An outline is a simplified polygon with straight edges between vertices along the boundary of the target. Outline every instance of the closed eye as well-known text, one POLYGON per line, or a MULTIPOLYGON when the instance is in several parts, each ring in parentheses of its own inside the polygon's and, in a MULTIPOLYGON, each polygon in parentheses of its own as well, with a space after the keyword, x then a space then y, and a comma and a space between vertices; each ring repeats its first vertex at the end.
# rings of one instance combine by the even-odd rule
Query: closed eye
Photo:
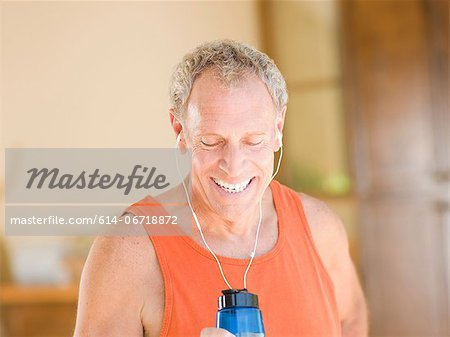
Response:
POLYGON ((247 143, 251 146, 255 146, 259 145, 263 143, 263 140, 258 141, 249 142, 247 143))
POLYGON ((201 140, 201 144, 207 147, 212 147, 216 146, 220 144, 220 142, 209 143, 202 141, 201 140))

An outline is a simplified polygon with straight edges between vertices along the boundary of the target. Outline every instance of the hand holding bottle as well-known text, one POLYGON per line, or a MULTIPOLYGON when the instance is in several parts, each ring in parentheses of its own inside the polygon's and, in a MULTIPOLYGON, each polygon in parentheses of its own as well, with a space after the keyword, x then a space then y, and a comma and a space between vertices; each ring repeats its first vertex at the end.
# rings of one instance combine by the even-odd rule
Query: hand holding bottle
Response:
POLYGON ((236 336, 224 329, 216 328, 204 328, 201 332, 201 333, 200 337, 234 337, 236 336))

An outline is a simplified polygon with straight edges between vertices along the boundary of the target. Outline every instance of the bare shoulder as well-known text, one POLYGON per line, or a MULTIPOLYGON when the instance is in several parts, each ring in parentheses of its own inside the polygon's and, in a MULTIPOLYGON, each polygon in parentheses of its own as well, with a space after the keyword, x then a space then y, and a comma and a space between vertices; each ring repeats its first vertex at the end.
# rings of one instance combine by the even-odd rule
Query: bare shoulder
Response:
POLYGON ((324 263, 328 268, 332 268, 333 258, 336 252, 348 251, 348 240, 346 230, 341 220, 333 210, 324 202, 318 199, 303 193, 298 193, 299 197, 301 198, 307 220, 310 227, 315 245, 324 263))
POLYGON ((154 289, 160 287, 159 273, 156 255, 152 244, 147 236, 136 236, 106 237, 95 238, 84 267, 80 284, 79 300, 75 332, 75 336, 93 335, 126 336, 142 336, 143 328, 141 313, 146 305, 146 300, 154 289))
POLYGON ((148 237, 144 236, 113 236, 109 237, 101 236, 96 238, 90 250, 84 271, 94 274, 103 273, 110 273, 114 271, 119 275, 123 275, 116 281, 126 281, 135 284, 152 280, 151 279, 151 266, 155 265, 157 261, 155 252, 152 244, 148 237), (131 272, 127 275, 125 272, 131 272))
POLYGON ((349 253, 348 244, 348 240, 346 230, 342 222, 326 203, 303 193, 299 193, 312 234, 315 246, 329 274, 334 286, 336 301, 343 329, 346 334, 358 336, 367 336, 367 311, 363 292, 353 263, 349 253))

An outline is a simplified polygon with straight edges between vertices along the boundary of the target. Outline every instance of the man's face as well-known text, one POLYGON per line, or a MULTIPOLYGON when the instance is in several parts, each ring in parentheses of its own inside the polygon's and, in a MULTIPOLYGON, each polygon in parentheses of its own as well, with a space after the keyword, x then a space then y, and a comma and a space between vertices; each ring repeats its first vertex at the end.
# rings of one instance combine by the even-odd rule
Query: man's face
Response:
POLYGON ((249 75, 238 85, 228 88, 209 70, 199 76, 194 83, 188 103, 185 121, 185 135, 187 143, 192 150, 192 186, 194 199, 196 206, 216 213, 228 220, 234 220, 259 202, 273 173, 274 153, 278 148, 276 119, 277 113, 272 98, 263 82, 255 75, 249 75))

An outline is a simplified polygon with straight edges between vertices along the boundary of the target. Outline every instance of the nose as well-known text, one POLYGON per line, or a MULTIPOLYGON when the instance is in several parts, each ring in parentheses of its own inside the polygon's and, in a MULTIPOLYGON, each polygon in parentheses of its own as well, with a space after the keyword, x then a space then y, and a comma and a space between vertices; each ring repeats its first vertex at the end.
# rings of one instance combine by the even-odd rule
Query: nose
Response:
POLYGON ((229 143, 223 147, 219 164, 219 168, 226 173, 229 177, 240 177, 244 171, 246 167, 247 160, 245 151, 241 148, 240 144, 235 144, 229 143))

